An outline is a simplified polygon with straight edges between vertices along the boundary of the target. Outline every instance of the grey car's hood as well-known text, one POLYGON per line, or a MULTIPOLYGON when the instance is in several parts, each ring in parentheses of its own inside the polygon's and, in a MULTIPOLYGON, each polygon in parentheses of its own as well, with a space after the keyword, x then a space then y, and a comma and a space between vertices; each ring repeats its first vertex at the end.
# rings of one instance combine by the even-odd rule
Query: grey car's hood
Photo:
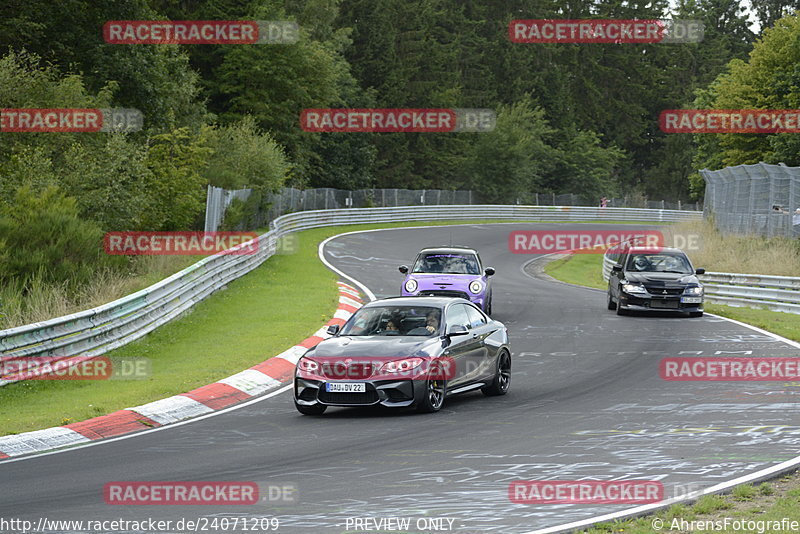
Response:
POLYGON ((364 357, 368 358, 375 357, 385 358, 406 357, 424 354, 430 355, 434 351, 442 347, 442 339, 438 336, 427 337, 421 336, 351 336, 343 335, 330 338, 319 343, 314 350, 308 353, 309 356, 326 358, 333 357, 364 357))
POLYGON ((624 277, 629 282, 641 283, 649 285, 660 285, 669 286, 678 285, 699 284, 697 277, 693 274, 670 273, 658 272, 625 272, 624 277))

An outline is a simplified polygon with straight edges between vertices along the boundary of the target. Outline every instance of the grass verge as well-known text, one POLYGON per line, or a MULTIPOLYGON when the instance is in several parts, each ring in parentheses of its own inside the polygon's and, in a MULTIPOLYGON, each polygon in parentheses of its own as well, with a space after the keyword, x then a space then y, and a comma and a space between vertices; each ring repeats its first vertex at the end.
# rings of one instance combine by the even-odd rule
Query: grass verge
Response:
POLYGON ((599 524, 584 532, 591 534, 615 533, 636 534, 651 534, 655 532, 728 533, 759 532, 779 533, 784 532, 797 532, 797 528, 792 529, 785 521, 800 522, 800 477, 795 473, 772 481, 755 486, 747 484, 735 487, 731 494, 704 496, 691 505, 676 504, 658 513, 630 520, 599 524))

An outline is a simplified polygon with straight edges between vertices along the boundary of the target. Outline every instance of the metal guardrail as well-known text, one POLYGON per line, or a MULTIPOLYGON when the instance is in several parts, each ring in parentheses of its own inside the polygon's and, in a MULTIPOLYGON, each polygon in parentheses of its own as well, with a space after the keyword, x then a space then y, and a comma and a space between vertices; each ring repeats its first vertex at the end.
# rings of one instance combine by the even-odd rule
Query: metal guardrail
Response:
MULTIPOLYGON (((707 272, 697 276, 705 288, 705 299, 711 302, 740 307, 765 308, 769 310, 800 314, 800 277, 787 277, 768 275, 747 274, 714 272, 707 272)), ((604 280, 608 280, 613 262, 605 253, 603 257, 602 274, 604 280)))
MULTIPOLYGON (((305 211, 285 215, 272 222, 270 231, 260 237, 257 252, 253 254, 233 254, 221 253, 207 258, 143 290, 99 307, 62 317, 0 331, 0 362, 35 357, 46 357, 53 368, 65 368, 83 360, 95 357, 134 341, 189 310, 197 303, 235 279, 254 269, 275 253, 278 240, 293 232, 332 225, 456 219, 500 219, 540 221, 636 221, 650 223, 663 223, 701 219, 701 212, 631 208, 547 206, 473 205, 447 205, 305 211)), ((0 376, 0 386, 25 379, 25 375, 0 376)))

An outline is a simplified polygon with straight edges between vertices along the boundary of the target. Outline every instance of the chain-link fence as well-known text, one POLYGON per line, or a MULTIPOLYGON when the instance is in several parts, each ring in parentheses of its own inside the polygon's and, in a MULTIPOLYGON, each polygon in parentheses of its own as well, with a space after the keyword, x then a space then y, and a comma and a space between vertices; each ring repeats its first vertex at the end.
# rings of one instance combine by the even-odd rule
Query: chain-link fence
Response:
MULTIPOLYGON (((387 189, 342 190, 330 188, 304 189, 285 188, 278 193, 262 194, 248 190, 229 191, 209 185, 205 223, 205 231, 216 231, 220 229, 237 230, 248 230, 266 227, 271 221, 284 214, 312 210, 353 208, 445 205, 475 205, 484 203, 478 194, 471 191, 387 189)), ((663 200, 649 201, 643 197, 630 197, 605 199, 607 207, 627 207, 680 210, 700 210, 697 203, 668 202, 663 200)), ((576 194, 535 193, 530 195, 534 205, 573 206, 600 206, 601 199, 595 199, 576 194)), ((512 199, 506 204, 523 204, 519 199, 512 199)))
POLYGON ((800 236, 800 168, 758 163, 758 164, 729 167, 717 171, 701 170, 700 172, 706 182, 704 216, 713 218, 715 224, 721 232, 743 235, 780 236, 800 236))

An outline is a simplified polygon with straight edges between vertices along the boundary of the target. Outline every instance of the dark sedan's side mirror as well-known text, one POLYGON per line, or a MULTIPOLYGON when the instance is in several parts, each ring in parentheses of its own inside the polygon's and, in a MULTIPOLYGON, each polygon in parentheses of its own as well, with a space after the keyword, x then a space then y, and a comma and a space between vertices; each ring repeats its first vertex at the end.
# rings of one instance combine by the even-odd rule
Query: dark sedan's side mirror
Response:
POLYGON ((697 270, 696 268, 695 274, 700 275, 705 274, 705 272, 706 272, 704 268, 698 268, 697 270))
POLYGON ((619 263, 614 263, 612 266, 611 270, 615 272, 621 272, 622 270, 622 265, 619 263))
POLYGON ((494 275, 496 271, 495 270, 493 267, 487 267, 484 270, 484 274, 485 272, 486 276, 490 276, 494 275))
POLYGON ((336 324, 334 325, 329 325, 327 328, 327 333, 331 335, 335 335, 339 333, 340 329, 340 325, 336 324))
POLYGON ((447 336, 456 336, 467 335, 469 332, 465 326, 461 325, 451 325, 447 332, 447 336))
POLYGON ((407 274, 408 272, 408 268, 406 265, 402 265, 398 267, 400 273, 407 274))

